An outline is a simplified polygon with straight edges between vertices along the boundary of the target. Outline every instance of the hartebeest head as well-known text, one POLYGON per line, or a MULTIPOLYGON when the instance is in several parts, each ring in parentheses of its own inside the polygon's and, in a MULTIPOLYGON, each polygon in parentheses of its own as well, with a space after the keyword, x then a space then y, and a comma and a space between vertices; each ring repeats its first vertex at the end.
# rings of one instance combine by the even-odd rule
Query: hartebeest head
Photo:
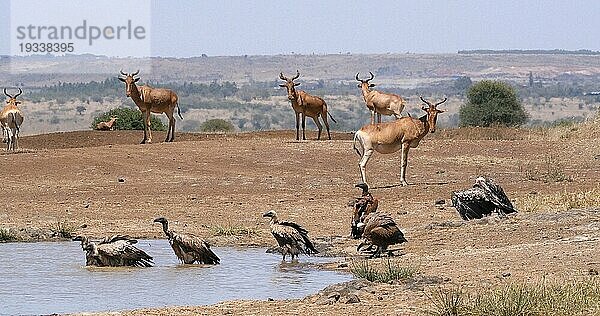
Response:
POLYGON ((285 81, 287 81, 283 84, 278 85, 281 87, 285 87, 287 90, 288 96, 288 100, 292 101, 296 99, 297 97, 295 86, 297 86, 301 84, 299 83, 295 83, 294 80, 298 78, 300 75, 299 70, 297 70, 297 74, 294 77, 290 79, 284 76, 282 72, 280 72, 280 76, 279 77, 280 79, 285 81))
POLYGON ((440 113, 446 112, 445 111, 437 109, 437 106, 447 101, 447 98, 437 103, 433 104, 424 99, 421 95, 420 97, 421 101, 423 101, 428 107, 423 106, 422 109, 427 112, 427 122, 429 126, 429 131, 430 133, 434 133, 436 128, 437 119, 437 115, 440 113))
POLYGON ((359 78, 359 73, 356 74, 355 79, 361 83, 357 85, 359 88, 368 90, 370 88, 375 87, 375 84, 369 83, 374 77, 375 76, 371 73, 373 72, 369 72, 371 78, 364 80, 359 78))
POLYGON ((139 74, 139 70, 131 74, 125 73, 121 70, 120 69, 120 74, 124 76, 125 76, 125 78, 121 77, 118 77, 119 80, 125 83, 126 87, 126 96, 130 98, 131 94, 132 89, 137 89, 135 83, 141 79, 138 77, 134 77, 139 74))
POLYGON ((19 89, 19 93, 13 96, 9 95, 6 88, 4 88, 4 93, 9 99, 5 101, 9 105, 17 106, 17 105, 22 103, 19 101, 17 101, 17 97, 21 95, 22 93, 22 91, 20 87, 19 89))

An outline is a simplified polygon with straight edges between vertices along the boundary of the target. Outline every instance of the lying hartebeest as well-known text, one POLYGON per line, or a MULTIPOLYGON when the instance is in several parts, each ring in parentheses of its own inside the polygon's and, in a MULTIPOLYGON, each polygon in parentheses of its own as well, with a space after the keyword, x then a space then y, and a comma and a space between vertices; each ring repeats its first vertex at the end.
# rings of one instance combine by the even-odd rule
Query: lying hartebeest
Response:
POLYGON ((18 149, 18 139, 20 128, 22 124, 24 117, 22 111, 18 108, 18 104, 21 104, 21 101, 17 101, 17 97, 21 95, 23 91, 19 87, 19 93, 14 96, 8 95, 6 88, 4 88, 4 94, 9 98, 6 102, 7 104, 0 113, 0 124, 3 130, 3 135, 6 133, 7 150, 14 150, 18 149))
POLYGON ((392 122, 381 123, 365 125, 360 130, 355 133, 354 140, 354 149, 361 158, 359 165, 362 181, 367 184, 365 167, 374 151, 385 154, 393 153, 401 149, 402 150, 400 179, 403 186, 408 185, 406 181, 406 169, 409 149, 417 147, 422 138, 429 133, 434 133, 436 128, 437 114, 445 112, 436 108, 439 105, 445 102, 447 98, 440 102, 432 104, 421 97, 421 100, 429 106, 421 108, 428 113, 418 119, 410 117, 403 117, 392 122), (357 146, 357 141, 359 144, 360 149, 357 146))
POLYGON ((108 121, 104 121, 100 122, 96 125, 96 130, 107 131, 109 131, 113 129, 115 123, 118 118, 116 117, 110 117, 112 118, 108 121))
POLYGON ((375 86, 375 84, 369 83, 374 77, 373 73, 369 72, 371 78, 364 80, 359 78, 359 73, 356 74, 355 79, 361 83, 357 86, 361 88, 364 100, 371 113, 371 124, 375 124, 375 116, 377 113, 377 122, 381 124, 381 115, 394 115, 396 119, 400 118, 405 105, 403 98, 398 95, 390 93, 385 93, 369 89, 375 86))
POLYGON ((127 97, 131 97, 134 102, 139 108, 143 115, 144 125, 144 137, 141 143, 152 143, 152 138, 150 124, 150 113, 165 113, 169 120, 168 130, 165 142, 172 142, 175 138, 175 123, 174 110, 177 106, 179 118, 184 119, 181 115, 176 93, 169 89, 159 88, 152 88, 147 85, 137 87, 136 83, 140 78, 135 76, 139 75, 139 70, 130 74, 124 73, 121 69, 120 74, 126 78, 118 77, 119 80, 125 83, 126 87, 126 93, 127 97))
POLYGON ((331 140, 329 122, 328 124, 327 114, 336 123, 335 119, 327 112, 327 105, 322 98, 310 95, 304 91, 295 89, 300 83, 293 82, 301 75, 297 69, 297 73, 293 78, 289 79, 282 74, 281 72, 279 78, 287 82, 278 86, 287 88, 288 97, 296 116, 296 140, 299 140, 299 134, 300 118, 302 122, 302 139, 306 141, 305 132, 305 124, 306 116, 311 117, 314 121, 318 129, 318 140, 320 140, 322 130, 322 126, 319 120, 319 116, 321 116, 327 129, 328 139, 331 140))

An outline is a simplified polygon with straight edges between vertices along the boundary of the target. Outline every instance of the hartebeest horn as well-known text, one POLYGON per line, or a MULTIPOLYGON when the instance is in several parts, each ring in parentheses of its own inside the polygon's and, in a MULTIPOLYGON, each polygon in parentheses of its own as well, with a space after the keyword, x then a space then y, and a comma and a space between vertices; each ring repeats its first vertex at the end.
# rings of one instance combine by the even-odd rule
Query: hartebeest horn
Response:
POLYGON ((19 93, 14 96, 14 98, 16 98, 22 94, 23 92, 21 88, 17 88, 19 89, 19 93))
POLYGON ((140 71, 139 68, 137 71, 131 74, 132 77, 138 75, 140 71))
POLYGON ((421 96, 420 95, 420 100, 427 104, 428 106, 432 107, 431 103, 426 100, 421 96))
POLYGON ((359 78, 359 74, 358 71, 355 77, 356 80, 360 82, 364 82, 359 78))
POLYGON ((297 74, 291 79, 292 81, 298 78, 299 78, 300 74, 299 70, 297 70, 297 74))
POLYGON ((367 83, 373 79, 374 79, 374 76, 372 72, 369 72, 369 73, 371 77, 371 78, 366 80, 367 83))
POLYGON ((287 79, 283 74, 281 71, 279 77, 281 80, 287 81, 287 79))
POLYGON ((127 76, 127 73, 124 73, 122 69, 120 69, 120 74, 124 76, 127 76))
POLYGON ((445 99, 443 100, 442 101, 435 104, 435 106, 439 105, 447 101, 447 98, 443 98, 445 99))
POLYGON ((4 90, 3 90, 5 95, 9 97, 10 98, 14 98, 8 94, 6 88, 4 88, 4 90))

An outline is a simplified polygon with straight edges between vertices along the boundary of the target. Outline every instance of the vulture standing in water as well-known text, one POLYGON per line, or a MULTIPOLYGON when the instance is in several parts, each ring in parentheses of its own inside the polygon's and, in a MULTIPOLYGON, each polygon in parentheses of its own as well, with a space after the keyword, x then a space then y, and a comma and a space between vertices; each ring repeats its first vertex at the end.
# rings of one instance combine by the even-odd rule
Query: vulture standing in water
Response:
POLYGON ((457 192, 453 192, 451 198, 453 205, 464 220, 476 219, 480 219, 495 212, 501 216, 511 213, 517 212, 502 188, 492 178, 478 177, 475 181, 473 188, 457 192))
MULTIPOLYGON (((362 236, 370 243, 363 242, 357 247, 357 251, 360 251, 362 247, 370 244, 377 246, 377 250, 372 254, 370 258, 379 257, 385 250, 386 252, 388 246, 401 243, 407 242, 403 234, 397 226, 393 219, 389 215, 379 212, 375 212, 368 215, 364 220, 364 224, 362 223, 358 226, 363 226, 364 230, 362 236)), ((391 256, 391 252, 387 254, 391 256)))
POLYGON ((283 256, 283 262, 288 254, 292 255, 292 262, 296 256, 296 259, 301 252, 308 255, 318 253, 313 244, 308 238, 308 233, 306 229, 295 223, 287 221, 279 221, 275 211, 269 211, 263 214, 263 217, 271 217, 270 223, 271 233, 277 241, 283 256))
POLYGON ((378 199, 374 198, 370 192, 367 183, 360 183, 354 186, 362 189, 362 193, 361 197, 356 198, 350 206, 353 206, 353 213, 351 225, 351 237, 354 239, 359 239, 362 234, 362 230, 363 226, 361 224, 359 228, 359 223, 364 223, 364 220, 367 215, 376 211, 378 207, 378 199))
POLYGON ((137 241, 126 236, 120 235, 115 235, 102 239, 99 243, 90 242, 88 238, 83 236, 77 236, 72 240, 80 241, 83 249, 86 253, 86 265, 105 267, 118 267, 122 266, 145 267, 153 267, 153 258, 143 251, 134 245, 137 241))
POLYGON ((165 234, 167 237, 171 246, 180 262, 187 264, 199 263, 200 264, 219 264, 221 259, 210 249, 210 245, 205 241, 195 236, 191 235, 180 234, 168 229, 168 221, 165 217, 155 218, 154 222, 161 223, 165 234))

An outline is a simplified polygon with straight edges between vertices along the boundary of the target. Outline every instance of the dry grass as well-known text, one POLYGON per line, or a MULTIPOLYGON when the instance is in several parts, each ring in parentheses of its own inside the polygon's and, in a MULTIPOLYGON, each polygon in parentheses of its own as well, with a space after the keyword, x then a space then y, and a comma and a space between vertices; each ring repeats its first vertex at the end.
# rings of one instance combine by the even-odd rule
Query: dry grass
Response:
POLYGON ((418 271, 417 267, 406 266, 402 266, 395 260, 388 259, 388 260, 377 263, 371 260, 359 260, 353 261, 350 265, 350 271, 355 277, 365 279, 369 281, 385 283, 396 280, 405 280, 414 276, 418 271))
POLYGON ((600 283, 595 278, 583 281, 559 282, 547 282, 511 284, 493 290, 481 290, 474 292, 477 294, 469 294, 458 288, 434 290, 430 296, 431 307, 426 314, 440 316, 514 316, 518 315, 529 316, 535 316, 550 315, 557 316, 600 315, 600 283))
POLYGON ((549 155, 544 157, 543 163, 540 168, 536 168, 531 165, 524 167, 520 167, 522 173, 524 173, 524 177, 528 180, 535 181, 541 181, 546 183, 553 182, 573 181, 573 178, 564 172, 564 167, 560 160, 555 156, 549 155))
POLYGON ((221 225, 216 225, 211 227, 211 232, 213 236, 223 236, 227 237, 234 236, 247 236, 258 235, 258 229, 255 227, 247 227, 239 225, 230 225, 225 226, 221 225))
POLYGON ((0 227, 0 242, 6 242, 18 240, 16 235, 12 230, 8 228, 0 227))
POLYGON ((566 192, 554 194, 544 195, 542 194, 530 195, 520 198, 516 201, 517 207, 520 211, 527 212, 550 211, 566 211, 572 209, 600 207, 600 186, 588 191, 566 192))

